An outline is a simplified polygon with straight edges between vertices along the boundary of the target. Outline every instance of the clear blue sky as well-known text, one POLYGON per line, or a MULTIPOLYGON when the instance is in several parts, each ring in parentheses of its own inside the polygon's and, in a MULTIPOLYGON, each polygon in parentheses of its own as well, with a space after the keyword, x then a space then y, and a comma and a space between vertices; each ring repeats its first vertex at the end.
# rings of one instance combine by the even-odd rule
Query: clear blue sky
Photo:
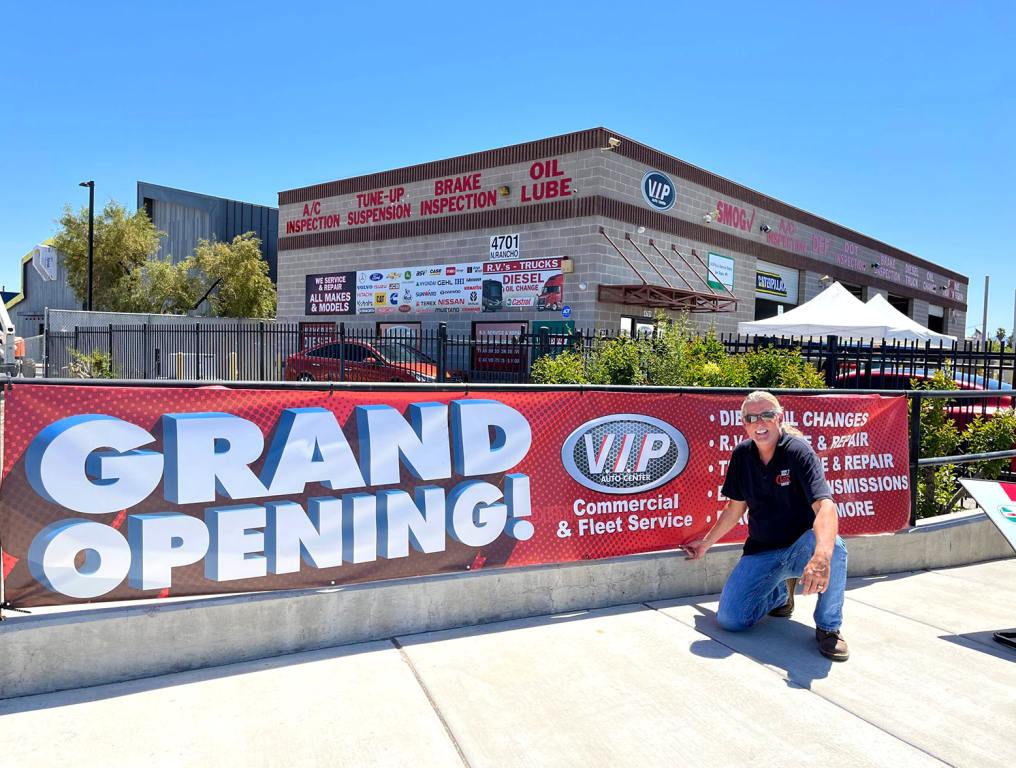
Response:
POLYGON ((981 323, 984 275, 990 274, 989 329, 1012 328, 1016 265, 1016 2, 938 2, 664 3, 284 3, 272 3, 5 3, 0 48, 0 283, 18 288, 20 257, 53 232, 63 205, 88 203, 79 181, 95 179, 98 206, 111 197, 134 208, 138 180, 274 206, 279 190, 467 153, 601 125, 969 276, 968 330, 981 323))

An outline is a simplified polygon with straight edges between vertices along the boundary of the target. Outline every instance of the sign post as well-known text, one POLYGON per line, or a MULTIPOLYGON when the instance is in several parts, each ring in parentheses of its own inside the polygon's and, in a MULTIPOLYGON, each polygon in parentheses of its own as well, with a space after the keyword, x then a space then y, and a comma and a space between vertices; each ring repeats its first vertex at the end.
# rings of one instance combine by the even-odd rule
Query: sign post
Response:
MULTIPOLYGON (((978 480, 961 478, 959 482, 971 496, 1016 552, 1016 483, 978 480)), ((996 631, 992 637, 999 643, 1016 648, 1016 630, 996 631)))

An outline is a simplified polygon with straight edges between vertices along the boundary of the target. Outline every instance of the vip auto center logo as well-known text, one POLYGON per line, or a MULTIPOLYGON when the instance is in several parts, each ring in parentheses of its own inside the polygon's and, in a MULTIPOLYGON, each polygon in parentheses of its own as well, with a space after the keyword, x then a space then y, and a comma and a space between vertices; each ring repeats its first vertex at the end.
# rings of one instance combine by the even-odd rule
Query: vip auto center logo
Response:
POLYGON ((689 452, 687 440, 681 432, 671 425, 658 419, 638 414, 616 414, 587 421, 576 429, 565 441, 562 448, 562 463, 571 477, 587 488, 609 494, 634 494, 660 487, 679 475, 688 463, 689 452))
POLYGON ((1016 505, 1000 505, 998 509, 1001 514, 1011 523, 1016 524, 1016 505))
POLYGON ((676 201, 676 187, 668 176, 658 171, 649 171, 643 176, 641 187, 643 197, 650 206, 660 211, 666 211, 672 208, 676 201))

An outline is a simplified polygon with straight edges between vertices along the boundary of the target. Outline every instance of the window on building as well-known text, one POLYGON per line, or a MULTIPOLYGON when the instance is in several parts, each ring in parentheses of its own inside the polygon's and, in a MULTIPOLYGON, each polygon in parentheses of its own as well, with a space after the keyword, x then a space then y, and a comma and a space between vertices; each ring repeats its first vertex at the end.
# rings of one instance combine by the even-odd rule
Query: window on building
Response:
POLYGON ((930 330, 939 333, 946 333, 945 326, 945 315, 944 308, 930 304, 927 326, 930 330))
POLYGON ((863 291, 862 286, 845 283, 840 283, 844 288, 858 299, 863 301, 863 291))
POLYGON ((794 304, 783 303, 767 299, 756 298, 754 314, 754 319, 759 320, 766 319, 788 311, 794 308, 794 304))
POLYGON ((896 309, 909 317, 910 315, 910 298, 905 297, 889 293, 887 297, 888 303, 896 309))
POLYGON ((143 200, 143 207, 145 212, 149 219, 154 222, 154 200, 146 196, 143 200))
POLYGON ((655 332, 655 323, 652 319, 626 316, 622 316, 620 324, 620 334, 623 336, 636 337, 653 336, 655 332))

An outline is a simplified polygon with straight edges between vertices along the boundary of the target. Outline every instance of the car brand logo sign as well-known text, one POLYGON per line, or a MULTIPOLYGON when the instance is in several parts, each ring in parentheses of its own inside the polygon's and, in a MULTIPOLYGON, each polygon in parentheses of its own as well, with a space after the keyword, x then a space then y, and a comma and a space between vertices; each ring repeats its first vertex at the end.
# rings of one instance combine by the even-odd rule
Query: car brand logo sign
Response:
POLYGON ((371 274, 370 273, 369 279, 372 281, 378 281, 382 280, 383 276, 381 273, 376 272, 371 274))
POLYGON ((616 414, 587 421, 571 433, 562 446, 562 463, 566 470, 578 483, 592 490, 612 494, 629 494, 647 491, 665 484, 680 474, 688 463, 688 443, 683 434, 673 426, 655 418, 639 414, 616 414))
POLYGON ((676 201, 676 187, 668 176, 658 171, 650 171, 644 175, 641 186, 643 197, 650 206, 660 211, 666 211, 673 207, 676 201))

